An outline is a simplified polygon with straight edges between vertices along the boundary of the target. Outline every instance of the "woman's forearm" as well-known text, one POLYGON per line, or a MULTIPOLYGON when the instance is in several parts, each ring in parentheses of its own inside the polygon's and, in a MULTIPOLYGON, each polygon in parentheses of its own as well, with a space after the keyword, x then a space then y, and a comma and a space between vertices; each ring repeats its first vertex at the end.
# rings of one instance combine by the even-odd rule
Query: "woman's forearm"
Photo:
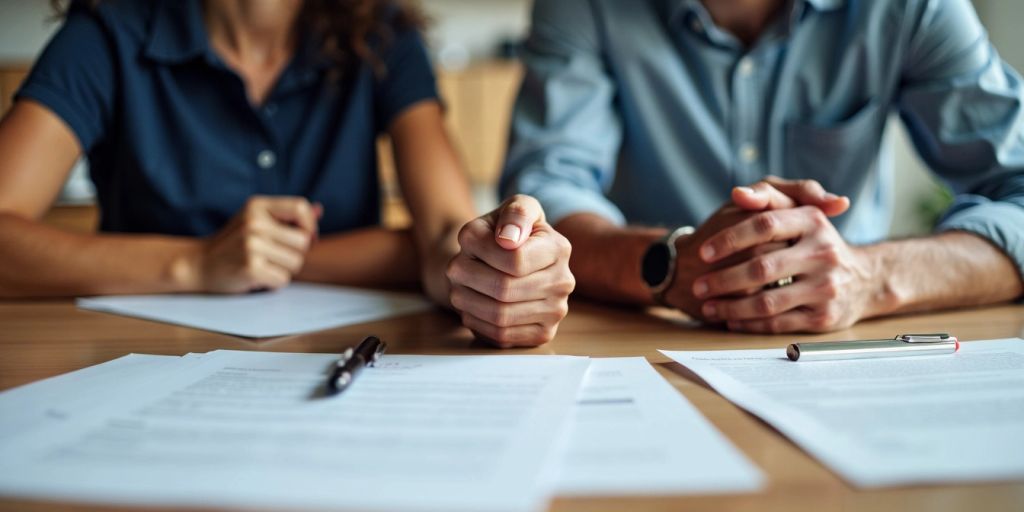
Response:
POLYGON ((161 236, 107 235, 88 235, 71 233, 10 213, 0 213, 0 297, 11 298, 184 292, 199 291, 200 283, 196 262, 200 248, 199 240, 161 236))
POLYGON ((306 256, 305 263, 296 280, 354 286, 394 288, 413 288, 418 286, 420 281, 420 259, 411 233, 407 230, 392 230, 384 228, 368 228, 325 237, 315 242, 306 256))

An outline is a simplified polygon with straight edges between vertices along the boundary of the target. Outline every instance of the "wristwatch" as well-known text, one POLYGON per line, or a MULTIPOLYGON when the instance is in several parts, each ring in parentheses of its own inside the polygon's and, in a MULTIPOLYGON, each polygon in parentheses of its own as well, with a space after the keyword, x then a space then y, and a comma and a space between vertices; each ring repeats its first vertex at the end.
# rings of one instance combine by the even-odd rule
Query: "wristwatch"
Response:
POLYGON ((679 238, 693 234, 696 229, 691 226, 683 226, 674 230, 664 237, 651 245, 644 253, 641 264, 641 277, 651 292, 656 303, 664 306, 668 306, 664 299, 664 293, 674 282, 677 257, 677 250, 676 243, 679 238))

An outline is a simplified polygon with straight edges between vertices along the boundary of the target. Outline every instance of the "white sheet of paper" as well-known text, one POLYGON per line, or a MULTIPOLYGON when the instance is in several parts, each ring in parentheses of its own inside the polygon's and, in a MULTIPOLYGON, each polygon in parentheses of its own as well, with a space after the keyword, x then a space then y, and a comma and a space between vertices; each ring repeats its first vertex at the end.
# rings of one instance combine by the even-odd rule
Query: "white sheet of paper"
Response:
POLYGON ((250 338, 262 338, 283 336, 378 320, 385 318, 424 311, 433 306, 421 295, 305 283, 294 283, 280 290, 240 295, 206 295, 184 294, 98 297, 77 299, 76 303, 80 308, 141 318, 250 338))
POLYGON ((89 409, 105 402, 107 393, 126 382, 140 382, 153 375, 163 365, 178 361, 179 357, 156 355, 130 354, 117 359, 8 390, 0 394, 0 441, 34 430, 48 422, 63 421, 76 410, 89 409))
POLYGON ((558 495, 608 495, 749 492, 759 489, 763 481, 761 473, 642 357, 592 359, 570 425, 564 453, 560 459, 557 489, 558 495))
POLYGON ((665 355, 689 368, 725 397, 769 423, 857 487, 876 487, 908 484, 1016 479, 1024 477, 1024 339, 963 342, 958 353, 951 355, 791 363, 782 349, 692 352, 662 351, 665 355))
POLYGON ((0 443, 0 494, 136 504, 380 510, 537 510, 552 490, 539 479, 557 439, 565 427, 589 360, 563 356, 386 356, 377 367, 365 370, 351 388, 337 397, 314 397, 335 355, 216 351, 199 357, 182 358, 178 369, 139 387, 128 381, 107 395, 107 402, 88 409, 75 409, 64 419, 0 443))

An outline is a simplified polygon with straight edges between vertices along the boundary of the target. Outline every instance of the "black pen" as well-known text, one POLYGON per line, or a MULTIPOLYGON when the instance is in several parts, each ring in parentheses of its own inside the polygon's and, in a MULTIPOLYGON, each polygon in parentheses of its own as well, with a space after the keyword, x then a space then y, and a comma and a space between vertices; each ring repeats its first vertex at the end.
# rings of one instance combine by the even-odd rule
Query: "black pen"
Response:
POLYGON ((346 389, 354 380, 357 374, 366 366, 373 366, 386 349, 386 344, 375 336, 368 336, 356 347, 346 349, 337 362, 326 383, 326 390, 328 395, 338 394, 346 389))

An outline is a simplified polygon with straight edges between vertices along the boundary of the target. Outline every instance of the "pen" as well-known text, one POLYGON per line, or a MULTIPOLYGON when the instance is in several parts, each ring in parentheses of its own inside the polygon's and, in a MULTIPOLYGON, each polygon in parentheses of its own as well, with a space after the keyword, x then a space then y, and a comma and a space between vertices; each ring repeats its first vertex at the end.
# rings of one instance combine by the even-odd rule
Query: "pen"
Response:
POLYGON ((326 385, 327 395, 333 395, 342 392, 353 382, 357 374, 366 366, 373 366, 386 350, 386 344, 375 336, 368 336, 354 349, 350 347, 344 351, 335 365, 333 370, 329 376, 326 385))
POLYGON ((957 338, 946 333, 936 333, 934 334, 904 334, 891 339, 839 341, 835 342, 799 343, 789 345, 786 352, 790 361, 807 361, 894 357, 949 354, 955 353, 959 348, 959 342, 957 338))

